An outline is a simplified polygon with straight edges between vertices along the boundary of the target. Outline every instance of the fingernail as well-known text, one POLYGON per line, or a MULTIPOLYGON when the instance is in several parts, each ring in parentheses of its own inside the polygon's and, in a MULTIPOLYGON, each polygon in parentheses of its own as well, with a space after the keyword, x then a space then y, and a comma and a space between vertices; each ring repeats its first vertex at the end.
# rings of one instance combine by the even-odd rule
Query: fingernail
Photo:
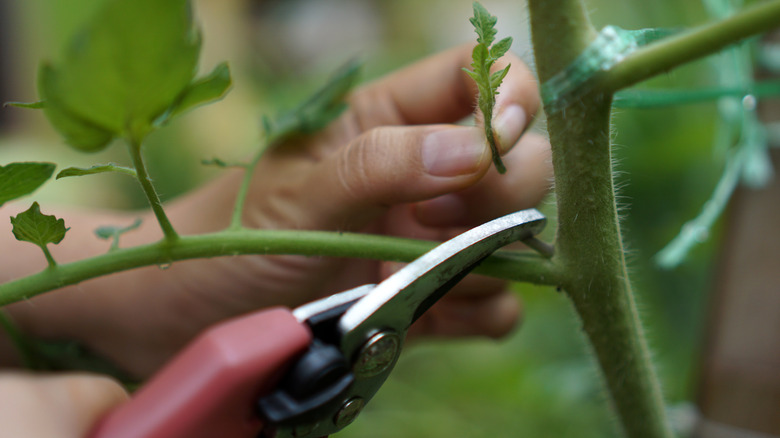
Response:
POLYGON ((482 160, 486 159, 487 145, 479 129, 471 127, 453 127, 455 128, 440 129, 430 134, 424 139, 422 147, 422 160, 426 170, 430 175, 449 177, 475 173, 480 167, 482 160))
POLYGON ((512 104, 502 110, 495 120, 494 125, 495 131, 499 139, 502 152, 506 152, 518 141, 526 126, 527 122, 527 116, 523 107, 516 104, 512 104))

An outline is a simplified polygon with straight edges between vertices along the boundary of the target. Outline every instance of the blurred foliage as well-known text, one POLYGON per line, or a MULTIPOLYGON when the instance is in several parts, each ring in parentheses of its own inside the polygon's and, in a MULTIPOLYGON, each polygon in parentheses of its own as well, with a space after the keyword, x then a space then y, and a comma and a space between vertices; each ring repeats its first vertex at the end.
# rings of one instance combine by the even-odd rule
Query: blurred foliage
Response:
POLYGON ((516 436, 541 437, 597 437, 608 438, 616 435, 612 429, 612 417, 606 408, 598 371, 588 355, 584 339, 579 334, 573 311, 565 297, 548 289, 526 287, 524 291, 526 317, 520 331, 508 339, 500 341, 469 340, 447 341, 420 341, 407 348, 391 379, 355 423, 337 436, 342 437, 370 436, 379 438, 400 436, 429 437, 457 436, 466 438, 516 436))
MULTIPOLYGON (((164 197, 173 198, 218 173, 200 164, 201 159, 218 155, 227 161, 245 156, 260 133, 260 115, 289 107, 322 81, 322 76, 356 55, 363 59, 368 80, 444 48, 473 40, 473 31, 468 22, 472 0, 371 0, 269 0, 258 2, 198 0, 196 9, 205 31, 205 59, 229 59, 237 86, 225 100, 158 132, 149 139, 148 156, 150 169, 164 197)), ((567 300, 552 289, 518 286, 526 306, 523 328, 505 340, 422 341, 408 347, 394 374, 363 415, 338 437, 470 437, 505 436, 602 438, 615 436, 612 415, 601 389, 601 382, 567 300)), ((673 271, 660 271, 651 259, 676 233, 685 220, 695 216, 717 182, 724 158, 711 152, 719 116, 714 102, 672 108, 618 111, 614 119, 615 159, 618 165, 625 234, 637 297, 670 406, 695 398, 697 361, 718 245, 717 228, 707 243, 693 250, 685 264, 673 271)), ((16 75, 30 81, 28 92, 22 86, 14 100, 31 101, 35 65, 58 41, 62 41, 99 0, 30 0, 15 3, 28 33, 19 42, 28 45, 16 75)), ((686 27, 710 19, 701 2, 587 0, 596 28, 612 24, 628 29, 651 27, 686 27)), ((38 120, 30 118, 12 137, 0 138, 0 157, 4 161, 36 159, 42 155, 63 167, 113 161, 123 164, 122 154, 80 158, 42 148, 61 141, 38 120)), ((502 21, 499 37, 513 36, 515 52, 532 65, 524 1, 516 0, 483 0, 482 4, 502 21)), ((709 60, 682 67, 640 86, 644 88, 675 88, 718 85, 709 60)), ((125 193, 124 208, 145 205, 135 184, 122 177, 95 176, 108 182, 92 190, 113 186, 125 193)), ((41 197, 61 201, 76 182, 62 181, 46 184, 41 197)), ((75 202, 94 206, 101 196, 75 202)), ((535 129, 542 132, 545 123, 540 119, 535 129)), ((551 200, 543 208, 554 214, 551 200)))

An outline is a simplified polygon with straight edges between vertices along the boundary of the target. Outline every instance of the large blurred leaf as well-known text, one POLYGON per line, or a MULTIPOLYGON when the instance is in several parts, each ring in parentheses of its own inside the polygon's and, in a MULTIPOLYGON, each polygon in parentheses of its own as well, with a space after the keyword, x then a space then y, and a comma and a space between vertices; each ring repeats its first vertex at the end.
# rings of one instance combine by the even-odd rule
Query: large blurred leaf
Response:
POLYGON ((117 133, 111 131, 75 114, 60 103, 65 99, 58 94, 59 90, 55 86, 50 84, 53 80, 54 73, 51 66, 43 64, 39 71, 39 88, 41 95, 47 97, 47 103, 43 108, 50 122, 63 136, 68 144, 81 151, 97 151, 105 147, 117 133))
POLYGON ((39 92, 46 101, 45 112, 54 125, 67 139, 70 144, 82 150, 99 150, 115 136, 125 136, 139 140, 151 129, 152 122, 177 102, 190 85, 195 73, 200 49, 200 38, 192 23, 190 3, 186 0, 107 0, 88 25, 73 37, 61 61, 42 65, 39 77, 39 92))
POLYGON ((5 166, 0 166, 0 206, 9 201, 26 195, 31 193, 39 187, 50 178, 56 166, 51 163, 27 162, 21 163, 11 163, 5 166))

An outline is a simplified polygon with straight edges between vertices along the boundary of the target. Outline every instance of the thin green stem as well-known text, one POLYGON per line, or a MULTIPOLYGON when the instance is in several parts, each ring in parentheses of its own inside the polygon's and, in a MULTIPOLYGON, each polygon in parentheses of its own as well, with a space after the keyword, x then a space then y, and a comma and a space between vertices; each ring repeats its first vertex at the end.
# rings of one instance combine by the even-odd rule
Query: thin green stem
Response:
POLYGON ((271 142, 268 138, 264 140, 255 156, 250 163, 244 165, 244 173, 242 181, 238 191, 230 223, 229 229, 236 230, 243 228, 242 218, 245 204, 251 185, 255 168, 264 154, 270 147, 271 142))
POLYGON ((50 268, 56 268, 57 264, 52 255, 46 244, 40 246, 44 254, 48 264, 49 269, 50 268))
POLYGON ((660 108, 679 105, 700 103, 719 99, 725 97, 732 97, 741 98, 747 95, 751 95, 759 99, 767 97, 780 96, 780 80, 773 80, 753 83, 737 87, 711 87, 695 89, 676 89, 672 90, 660 89, 636 90, 624 90, 617 93, 613 105, 618 108, 660 108))
POLYGON ((255 170, 259 162, 266 152, 278 143, 296 132, 297 128, 292 122, 288 121, 287 123, 277 126, 271 132, 268 126, 269 131, 265 132, 264 138, 251 162, 243 165, 245 171, 237 196, 228 230, 239 230, 243 228, 243 223, 242 218, 245 205, 251 185, 255 170))
POLYGON ((757 4, 723 20, 705 25, 661 40, 653 44, 643 47, 628 55, 619 63, 603 75, 599 81, 604 90, 617 91, 667 71, 682 64, 716 52, 727 46, 743 39, 775 28, 780 25, 780 0, 773 0, 757 4))
MULTIPOLYGON (((492 105, 484 115, 484 127, 485 135, 488 141, 489 146, 491 150, 492 159, 495 167, 500 174, 506 173, 506 168, 502 161, 500 152, 498 146, 498 141, 492 126, 492 120, 493 116, 492 111, 492 105)), ((495 97, 493 97, 493 104, 495 104, 495 97)))
MULTIPOLYGON (((179 260, 250 254, 295 254, 299 255, 373 259, 404 262, 412 261, 439 243, 434 242, 364 234, 315 231, 254 230, 241 229, 196 236, 181 236, 174 242, 163 241, 143 246, 115 250, 103 255, 67 264, 0 285, 0 306, 55 289, 105 275, 144 266, 169 264, 179 260)), ((488 258, 474 271, 486 275, 510 280, 552 285, 558 284, 559 277, 555 265, 548 259, 535 253, 512 251, 501 251, 488 258)))
POLYGON ((166 242, 175 242, 179 237, 168 218, 165 212, 161 201, 158 195, 146 168, 141 151, 142 143, 132 140, 128 142, 128 148, 137 176, 137 178, 163 232, 166 242))

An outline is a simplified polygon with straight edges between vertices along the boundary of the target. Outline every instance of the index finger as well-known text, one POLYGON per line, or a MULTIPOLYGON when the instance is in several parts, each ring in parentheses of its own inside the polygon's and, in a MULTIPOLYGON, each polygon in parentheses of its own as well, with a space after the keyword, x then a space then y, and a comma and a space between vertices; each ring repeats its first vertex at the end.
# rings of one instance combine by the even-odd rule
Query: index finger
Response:
MULTIPOLYGON (((357 91, 350 100, 352 111, 362 129, 366 130, 377 126, 445 123, 455 122, 474 112, 477 90, 473 81, 462 69, 470 66, 473 44, 459 46, 430 57, 369 84, 357 91)), ((511 67, 499 90, 496 114, 512 103, 519 104, 529 117, 536 113, 539 103, 537 82, 531 72, 517 56, 509 53, 497 62, 493 69, 500 69, 511 63, 511 67)))

